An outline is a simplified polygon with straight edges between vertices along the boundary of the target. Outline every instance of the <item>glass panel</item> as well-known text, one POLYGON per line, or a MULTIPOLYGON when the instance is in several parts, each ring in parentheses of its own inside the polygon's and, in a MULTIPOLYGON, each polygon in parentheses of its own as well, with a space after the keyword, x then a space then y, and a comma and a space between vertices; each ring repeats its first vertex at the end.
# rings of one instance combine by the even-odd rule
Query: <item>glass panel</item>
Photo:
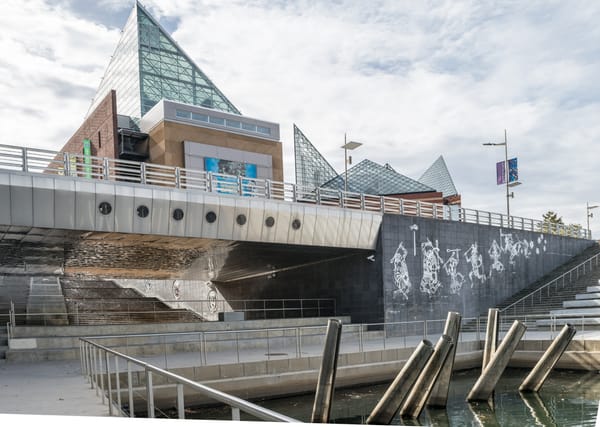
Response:
POLYGON ((225 126, 225 120, 222 118, 211 116, 209 116, 210 122, 211 123, 225 126))
POLYGON ((226 121, 226 125, 227 127, 236 128, 240 128, 241 126, 241 122, 233 120, 227 119, 226 121))
POLYGON ((271 129, 266 127, 260 126, 257 125, 257 132, 268 135, 272 134, 271 133, 271 129))
POLYGON ((176 116, 182 118, 190 119, 191 118, 191 114, 189 111, 179 110, 181 109, 176 109, 176 116))
POLYGON ((192 112, 192 119, 195 120, 199 121, 208 122, 208 116, 204 114, 200 114, 192 112))
POLYGON ((257 130, 257 129, 256 125, 242 122, 242 129, 247 130, 252 132, 256 132, 257 130))

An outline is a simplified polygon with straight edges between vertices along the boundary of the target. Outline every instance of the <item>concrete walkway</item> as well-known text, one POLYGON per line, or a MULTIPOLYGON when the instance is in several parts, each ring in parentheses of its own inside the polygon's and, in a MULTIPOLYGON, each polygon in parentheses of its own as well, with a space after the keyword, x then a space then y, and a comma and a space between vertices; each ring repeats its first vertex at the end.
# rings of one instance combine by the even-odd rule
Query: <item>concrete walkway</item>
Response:
POLYGON ((76 361, 60 361, 25 363, 0 363, 0 414, 58 415, 101 416, 108 416, 108 407, 102 404, 102 400, 89 386, 81 374, 80 363, 76 361))

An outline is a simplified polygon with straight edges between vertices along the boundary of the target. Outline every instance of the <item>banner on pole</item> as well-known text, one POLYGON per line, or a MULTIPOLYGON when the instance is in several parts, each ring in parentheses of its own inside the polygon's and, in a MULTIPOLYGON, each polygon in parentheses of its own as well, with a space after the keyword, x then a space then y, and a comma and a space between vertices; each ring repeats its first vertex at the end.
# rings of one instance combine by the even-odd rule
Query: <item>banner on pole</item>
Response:
POLYGON ((506 180, 505 166, 505 162, 501 161, 496 164, 497 185, 505 184, 506 180))
POLYGON ((518 171, 517 158, 513 158, 508 160, 508 167, 509 183, 515 182, 518 181, 518 171))

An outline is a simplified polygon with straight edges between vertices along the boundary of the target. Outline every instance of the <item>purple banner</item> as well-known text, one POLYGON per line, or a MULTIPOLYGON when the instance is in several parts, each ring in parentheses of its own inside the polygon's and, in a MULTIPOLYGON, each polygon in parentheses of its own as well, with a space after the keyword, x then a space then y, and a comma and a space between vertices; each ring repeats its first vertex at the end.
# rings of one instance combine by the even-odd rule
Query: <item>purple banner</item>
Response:
POLYGON ((497 185, 505 184, 506 182, 505 163, 506 162, 502 161, 496 164, 497 185))

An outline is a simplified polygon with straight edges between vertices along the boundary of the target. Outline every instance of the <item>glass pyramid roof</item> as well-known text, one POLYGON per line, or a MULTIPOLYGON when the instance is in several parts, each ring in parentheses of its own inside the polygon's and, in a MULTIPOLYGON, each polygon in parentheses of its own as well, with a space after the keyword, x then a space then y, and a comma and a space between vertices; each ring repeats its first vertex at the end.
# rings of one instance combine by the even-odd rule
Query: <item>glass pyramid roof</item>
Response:
POLYGON ((305 136, 299 128, 294 123, 294 144, 296 184, 304 187, 308 190, 311 190, 338 176, 337 172, 333 168, 312 144, 309 139, 305 136))
POLYGON ((209 79, 137 0, 134 8, 123 30, 122 35, 87 114, 92 112, 111 89, 116 89, 118 114, 140 118, 163 98, 169 100, 210 108, 236 114, 242 114, 209 79))
POLYGON ((436 161, 424 172, 419 181, 435 189, 443 194, 443 197, 453 196, 459 194, 454 184, 442 155, 440 155, 436 161))
MULTIPOLYGON (((389 195, 428 192, 434 192, 434 189, 420 182, 398 173, 388 165, 382 166, 366 158, 348 170, 348 191, 352 192, 379 195, 389 195)), ((339 175, 323 185, 323 187, 341 190, 344 190, 344 175, 339 175)))

